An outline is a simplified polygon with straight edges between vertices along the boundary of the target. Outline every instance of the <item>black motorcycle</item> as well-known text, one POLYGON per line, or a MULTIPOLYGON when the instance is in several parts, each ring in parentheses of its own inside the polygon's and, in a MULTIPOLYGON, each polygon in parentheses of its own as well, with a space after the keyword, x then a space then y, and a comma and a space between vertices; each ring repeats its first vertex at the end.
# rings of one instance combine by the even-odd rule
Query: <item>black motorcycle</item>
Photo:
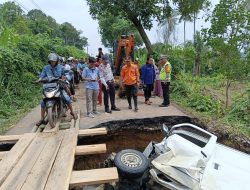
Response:
POLYGON ((58 78, 45 78, 47 79, 42 79, 38 81, 43 84, 43 99, 45 106, 45 107, 47 114, 48 121, 52 129, 53 128, 55 127, 57 122, 59 122, 63 115, 65 115, 66 111, 67 111, 67 107, 62 98, 62 97, 66 95, 65 93, 66 93, 64 89, 63 91, 63 85, 67 85, 64 81, 58 78))

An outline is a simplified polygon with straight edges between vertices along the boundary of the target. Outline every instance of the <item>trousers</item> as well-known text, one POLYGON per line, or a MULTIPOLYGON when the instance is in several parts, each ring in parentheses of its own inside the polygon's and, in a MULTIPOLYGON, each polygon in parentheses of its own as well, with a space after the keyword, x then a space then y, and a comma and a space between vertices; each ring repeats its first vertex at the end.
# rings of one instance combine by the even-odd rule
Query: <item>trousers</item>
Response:
POLYGON ((86 102, 87 114, 91 113, 92 111, 96 111, 97 105, 98 96, 99 90, 89 89, 87 87, 86 92, 86 102))
POLYGON ((144 89, 144 92, 145 102, 149 100, 151 97, 151 93, 153 90, 153 84, 147 84, 144 89))
POLYGON ((137 96, 138 88, 136 84, 132 85, 125 85, 127 100, 130 107, 131 105, 131 99, 133 96, 134 104, 135 108, 137 108, 137 96))
POLYGON ((109 110, 109 100, 110 98, 111 108, 112 109, 116 108, 115 103, 115 86, 114 82, 106 82, 108 86, 108 91, 104 85, 102 87, 103 92, 104 96, 103 100, 104 100, 105 111, 109 110))
POLYGON ((161 104, 165 105, 169 105, 170 103, 170 99, 169 90, 170 82, 161 82, 161 84, 163 92, 163 103, 161 104))

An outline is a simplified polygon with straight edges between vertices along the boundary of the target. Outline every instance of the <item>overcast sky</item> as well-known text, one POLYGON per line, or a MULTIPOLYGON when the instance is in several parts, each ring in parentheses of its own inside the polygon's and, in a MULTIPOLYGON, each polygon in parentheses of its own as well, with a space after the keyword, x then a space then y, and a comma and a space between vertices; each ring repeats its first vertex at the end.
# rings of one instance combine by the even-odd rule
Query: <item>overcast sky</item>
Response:
MULTIPOLYGON (((87 5, 85 0, 16 0, 17 3, 21 4, 21 5, 25 11, 35 9, 40 9, 47 14, 55 18, 58 23, 69 22, 73 24, 77 29, 83 31, 83 36, 87 37, 89 42, 88 51, 91 55, 96 55, 98 47, 102 47, 100 34, 98 32, 98 22, 92 19, 88 11, 89 9, 87 5)), ((152 43, 159 42, 159 38, 157 34, 157 24, 155 23, 153 28, 149 31, 147 31, 148 36, 152 43)), ((202 17, 205 13, 200 13, 197 18, 201 18, 196 21, 196 29, 199 30, 203 27, 208 27, 210 23, 205 23, 202 17)), ((187 23, 186 28, 186 40, 193 40, 193 23, 187 23)), ((183 23, 180 23, 177 28, 177 44, 183 43, 183 23)), ((220 0, 212 0, 213 5, 217 4, 220 0)), ((9 1, 7 0, 0 0, 0 4, 9 1)))

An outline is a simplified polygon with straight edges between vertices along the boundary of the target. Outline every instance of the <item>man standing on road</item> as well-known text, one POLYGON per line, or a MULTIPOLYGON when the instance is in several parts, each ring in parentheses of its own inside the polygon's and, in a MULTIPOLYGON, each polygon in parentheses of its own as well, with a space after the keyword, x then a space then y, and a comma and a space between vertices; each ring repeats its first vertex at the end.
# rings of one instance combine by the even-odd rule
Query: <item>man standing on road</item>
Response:
POLYGON ((170 63, 168 62, 167 57, 168 56, 162 55, 160 59, 160 79, 163 92, 163 103, 158 107, 168 107, 170 105, 169 90, 170 83, 171 77, 171 72, 172 68, 170 63))
POLYGON ((84 69, 82 75, 83 80, 87 81, 86 86, 86 99, 87 117, 95 118, 93 117, 96 117, 92 114, 99 114, 99 112, 97 112, 97 102, 99 90, 99 83, 98 85, 99 77, 99 72, 98 68, 95 67, 95 58, 90 57, 89 60, 89 66, 84 69), (90 111, 92 110, 92 112, 90 111), (92 109, 91 108, 92 106, 92 109))
POLYGON ((147 58, 147 62, 146 64, 142 66, 141 71, 141 80, 143 85, 145 101, 145 104, 149 105, 153 102, 150 101, 151 95, 152 90, 153 92, 155 76, 155 72, 153 64, 153 58, 149 57, 147 58))
POLYGON ((114 79, 110 64, 109 63, 109 59, 107 56, 103 56, 105 57, 102 57, 102 62, 99 67, 99 70, 100 78, 102 82, 102 87, 104 95, 104 100, 105 112, 108 113, 112 113, 112 111, 120 111, 120 109, 116 107, 115 102, 115 88, 114 79), (111 111, 109 108, 109 99, 110 97, 111 107, 111 111))
POLYGON ((135 112, 137 112, 138 111, 137 96, 139 81, 139 72, 137 66, 131 63, 131 58, 129 57, 125 60, 125 64, 122 68, 121 73, 122 83, 125 88, 126 92, 126 94, 129 106, 129 109, 132 109, 131 100, 132 96, 133 97, 134 103, 134 108, 135 112))

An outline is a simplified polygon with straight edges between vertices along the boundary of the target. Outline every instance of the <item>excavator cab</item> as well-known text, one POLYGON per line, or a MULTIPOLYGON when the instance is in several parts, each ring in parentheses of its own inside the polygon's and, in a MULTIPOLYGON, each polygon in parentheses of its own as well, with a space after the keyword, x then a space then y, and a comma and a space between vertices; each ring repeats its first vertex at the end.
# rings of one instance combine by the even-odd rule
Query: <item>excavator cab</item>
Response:
POLYGON ((115 56, 114 71, 114 75, 116 76, 120 76, 121 69, 123 65, 125 58, 130 56, 133 62, 134 60, 134 55, 135 39, 134 34, 129 35, 131 36, 123 35, 121 36, 118 41, 114 48, 115 56))
POLYGON ((118 93, 119 97, 124 97, 124 91, 122 88, 120 76, 121 70, 124 64, 125 59, 130 56, 133 62, 134 60, 134 52, 135 42, 135 38, 134 34, 132 34, 128 36, 126 35, 121 35, 121 36, 117 42, 118 43, 114 44, 114 56, 115 54, 114 60, 113 71, 115 80, 115 84, 116 88, 119 88, 119 92, 118 93))

